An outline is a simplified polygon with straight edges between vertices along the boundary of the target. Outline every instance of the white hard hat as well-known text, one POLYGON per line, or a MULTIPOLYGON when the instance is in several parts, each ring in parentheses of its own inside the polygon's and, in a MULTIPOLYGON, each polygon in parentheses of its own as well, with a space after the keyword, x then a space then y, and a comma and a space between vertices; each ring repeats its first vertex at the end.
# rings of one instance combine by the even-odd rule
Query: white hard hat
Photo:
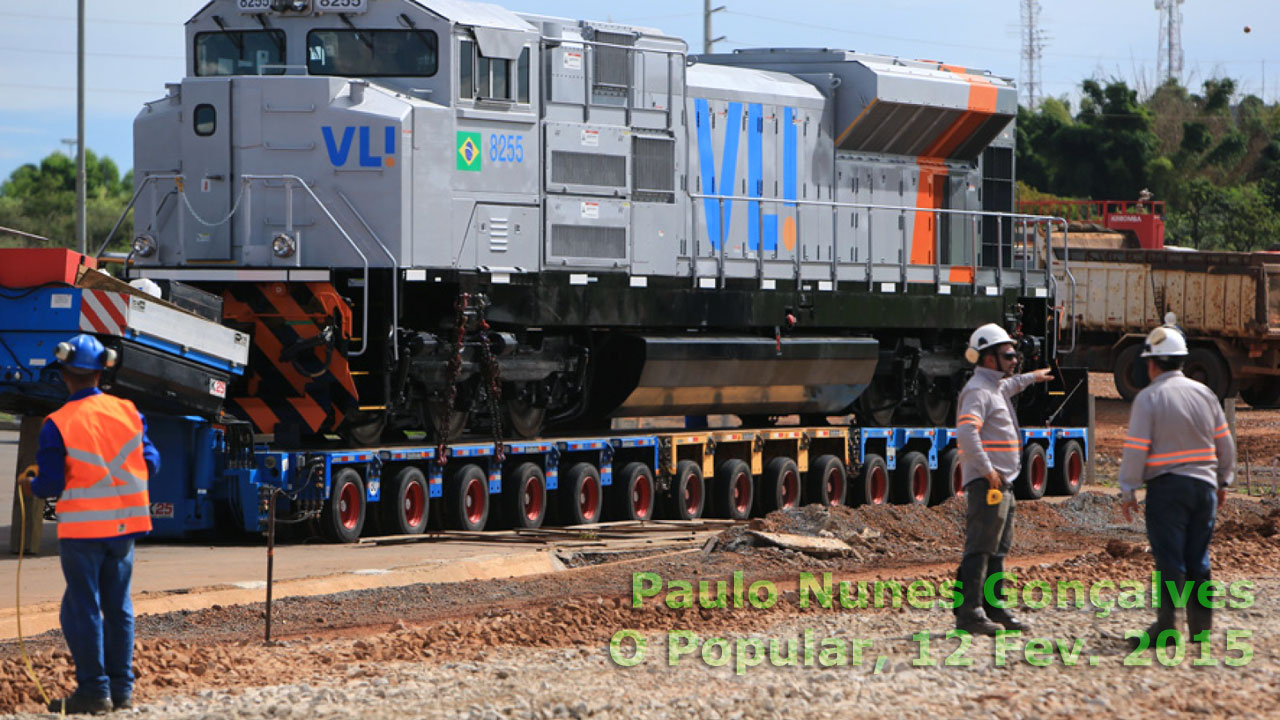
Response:
POLYGON ((981 352, 990 348, 1003 344, 1011 344, 1015 342, 1003 327, 993 322, 980 327, 971 334, 965 356, 966 360, 973 364, 977 363, 981 352))
POLYGON ((1186 340, 1182 333, 1174 328, 1161 326, 1155 329, 1147 336, 1141 357, 1173 357, 1188 356, 1188 351, 1186 340))

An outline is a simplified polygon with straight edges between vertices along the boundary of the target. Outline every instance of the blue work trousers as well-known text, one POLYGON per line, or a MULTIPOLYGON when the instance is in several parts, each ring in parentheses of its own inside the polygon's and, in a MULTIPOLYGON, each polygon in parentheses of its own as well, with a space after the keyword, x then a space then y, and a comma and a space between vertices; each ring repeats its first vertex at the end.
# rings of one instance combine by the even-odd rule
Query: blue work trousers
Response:
POLYGON ((62 630, 75 664, 77 694, 87 697, 130 697, 133 686, 132 660, 134 641, 134 617, 131 599, 131 580, 134 552, 134 538, 96 540, 68 540, 60 542, 61 563, 66 584, 60 614, 62 630))
POLYGON ((1175 474, 1164 474, 1147 482, 1145 517, 1148 537, 1156 568, 1165 573, 1180 573, 1188 580, 1195 581, 1209 579, 1210 565, 1209 547, 1215 526, 1217 503, 1216 488, 1202 480, 1175 474))

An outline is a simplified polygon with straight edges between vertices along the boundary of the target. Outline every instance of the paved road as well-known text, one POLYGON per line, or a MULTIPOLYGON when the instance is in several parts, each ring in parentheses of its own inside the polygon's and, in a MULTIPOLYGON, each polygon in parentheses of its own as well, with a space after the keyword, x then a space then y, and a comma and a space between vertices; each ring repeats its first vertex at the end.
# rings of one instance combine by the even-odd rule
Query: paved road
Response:
MULTIPOLYGON (((533 548, 493 542, 442 541, 388 546, 293 543, 277 547, 275 560, 276 596, 324 593, 366 587, 519 575, 556 570, 558 564, 550 546, 533 548)), ((138 544, 133 589, 139 613, 201 607, 216 603, 257 602, 263 598, 266 562, 265 541, 253 538, 241 542, 215 545, 193 542, 145 541, 138 544)), ((57 605, 64 587, 57 552, 56 525, 45 523, 40 556, 24 558, 21 583, 24 634, 33 634, 56 626, 57 605)), ((18 556, 8 548, 17 448, 17 433, 0 431, 0 543, 6 545, 0 559, 0 638, 12 637, 12 622, 16 600, 13 588, 18 556)))

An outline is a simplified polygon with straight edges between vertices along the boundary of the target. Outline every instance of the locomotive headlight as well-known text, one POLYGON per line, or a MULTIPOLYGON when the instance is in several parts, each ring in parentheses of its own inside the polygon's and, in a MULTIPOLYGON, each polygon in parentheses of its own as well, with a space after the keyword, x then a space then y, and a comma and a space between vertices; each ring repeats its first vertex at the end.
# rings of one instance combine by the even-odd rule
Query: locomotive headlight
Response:
POLYGON ((135 255, 145 258, 154 255, 157 249, 157 244, 155 239, 152 235, 145 233, 141 233, 134 237, 132 244, 132 248, 135 255))
POLYGON ((287 12, 304 13, 310 9, 311 0, 273 0, 271 7, 277 12, 287 12))
POLYGON ((294 256, 297 250, 297 241, 293 236, 287 233, 278 233, 273 237, 272 248, 273 254, 278 258, 288 258, 294 256))

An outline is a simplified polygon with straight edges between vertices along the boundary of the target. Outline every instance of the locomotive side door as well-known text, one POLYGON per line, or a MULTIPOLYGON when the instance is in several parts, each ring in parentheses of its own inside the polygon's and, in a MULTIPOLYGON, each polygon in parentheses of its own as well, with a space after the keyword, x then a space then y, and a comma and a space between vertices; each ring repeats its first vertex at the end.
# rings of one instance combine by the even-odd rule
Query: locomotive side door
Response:
POLYGON ((231 78, 201 78, 185 80, 182 90, 182 103, 186 113, 182 135, 182 168, 186 197, 190 204, 180 203, 183 255, 186 261, 231 260, 231 222, 226 220, 232 206, 234 181, 232 173, 232 133, 231 78))

